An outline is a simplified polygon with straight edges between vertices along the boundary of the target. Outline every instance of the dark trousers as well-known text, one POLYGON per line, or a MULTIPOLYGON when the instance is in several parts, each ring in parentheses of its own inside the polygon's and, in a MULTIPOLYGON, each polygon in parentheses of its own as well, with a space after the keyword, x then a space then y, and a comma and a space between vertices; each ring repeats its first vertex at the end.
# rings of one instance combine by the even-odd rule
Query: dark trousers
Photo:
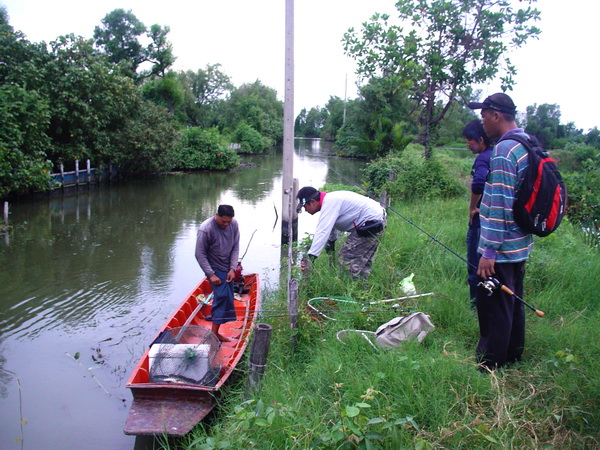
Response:
POLYGON ((477 286, 480 280, 477 274, 477 269, 481 255, 478 252, 478 245, 480 237, 480 231, 481 229, 479 225, 469 225, 466 237, 467 257, 468 264, 467 267, 467 281, 469 285, 470 297, 473 301, 476 297, 477 291, 478 290, 477 286))
MULTIPOLYGON (((494 369, 521 359, 524 347, 525 335, 525 313, 523 303, 517 300, 512 296, 499 289, 494 291, 491 296, 487 296, 487 292, 483 288, 478 288, 476 304, 480 330, 480 338, 476 351, 477 359, 491 369, 494 369)), ((495 263, 495 277, 521 298, 523 294, 523 282, 525 271, 525 262, 518 263, 495 263)))

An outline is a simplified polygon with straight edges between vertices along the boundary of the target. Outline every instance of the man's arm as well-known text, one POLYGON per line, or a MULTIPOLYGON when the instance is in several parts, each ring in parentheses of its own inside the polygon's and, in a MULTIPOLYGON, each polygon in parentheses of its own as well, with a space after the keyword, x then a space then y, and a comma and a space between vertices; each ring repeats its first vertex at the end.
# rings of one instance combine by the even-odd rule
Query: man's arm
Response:
POLYGON ((207 277, 210 278, 214 275, 214 271, 210 265, 208 261, 207 255, 206 236, 206 231, 198 230, 196 243, 195 256, 201 268, 207 277))
POLYGON ((317 225, 312 244, 308 252, 308 254, 316 257, 320 255, 328 240, 330 240, 332 235, 338 236, 337 234, 333 234, 334 225, 338 217, 341 204, 338 203, 333 205, 329 204, 321 209, 320 216, 317 225))
POLYGON ((472 221, 474 216, 480 212, 480 210, 478 206, 479 202, 479 201, 482 197, 482 194, 479 194, 471 193, 471 195, 469 207, 469 223, 470 225, 472 221))

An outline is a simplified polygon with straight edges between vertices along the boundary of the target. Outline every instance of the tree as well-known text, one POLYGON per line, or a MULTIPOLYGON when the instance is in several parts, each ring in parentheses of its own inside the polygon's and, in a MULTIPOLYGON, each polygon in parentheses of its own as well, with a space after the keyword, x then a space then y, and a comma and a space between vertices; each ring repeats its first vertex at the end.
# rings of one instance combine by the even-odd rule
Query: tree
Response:
POLYGON ((154 75, 163 76, 175 60, 172 50, 172 44, 166 39, 170 29, 156 24, 151 26, 149 30, 130 10, 115 9, 102 19, 102 26, 95 27, 94 33, 95 45, 107 55, 110 61, 116 64, 122 64, 132 78, 147 78, 154 75), (151 68, 138 74, 138 70, 143 63, 151 63, 151 68), (144 34, 151 42, 146 48, 139 40, 144 34))
POLYGON ((312 107, 307 114, 305 109, 303 109, 297 118, 296 123, 299 127, 298 131, 294 131, 296 136, 315 138, 319 137, 327 116, 327 111, 318 107, 312 107))
POLYGON ((326 116, 321 135, 322 138, 331 140, 335 140, 339 129, 343 126, 346 106, 343 100, 337 96, 331 96, 325 107, 326 111, 326 116))
POLYGON ((131 114, 123 120, 122 125, 110 135, 112 144, 109 151, 104 155, 107 160, 118 165, 123 173, 140 174, 170 170, 177 165, 177 150, 181 137, 175 122, 164 107, 155 104, 149 101, 143 101, 139 95, 131 114))
POLYGON ((600 149, 600 130, 596 127, 592 128, 594 129, 589 130, 585 138, 585 143, 598 149, 600 149))
POLYGON ((101 21, 103 26, 96 26, 94 30, 94 37, 96 46, 103 50, 107 55, 109 60, 116 64, 124 63, 132 76, 136 73, 138 67, 145 59, 144 50, 142 45, 139 41, 139 37, 143 35, 146 31, 145 25, 133 14, 131 10, 116 9, 108 13, 101 21))
POLYGON ((177 76, 185 91, 185 96, 183 108, 187 117, 189 123, 194 126, 199 126, 205 128, 215 125, 217 121, 214 116, 215 109, 220 102, 224 101, 234 87, 227 75, 220 70, 220 64, 207 64, 206 69, 200 69, 196 72, 192 71, 180 72, 177 76))
POLYGON ((535 136, 544 148, 553 148, 552 143, 555 139, 565 137, 559 134, 559 130, 563 131, 560 127, 560 119, 561 115, 560 108, 557 104, 544 104, 540 105, 534 104, 526 108, 526 122, 525 131, 530 134, 535 136))
POLYGON ((46 155, 51 143, 46 133, 50 118, 50 112, 47 99, 43 96, 44 76, 43 70, 50 58, 44 45, 29 43, 22 33, 16 31, 10 26, 5 8, 0 7, 0 197, 15 193, 23 193, 33 189, 45 189, 48 184, 51 164, 46 155))
POLYGON ((141 87, 145 98, 153 101, 158 104, 166 107, 171 115, 174 115, 176 110, 183 104, 185 95, 184 88, 179 81, 177 74, 171 71, 161 78, 156 78, 147 82, 141 87))
POLYGON ((35 91, 29 91, 14 85, 6 84, 0 86, 0 198, 12 193, 24 193, 33 189, 43 190, 48 186, 51 164, 46 155, 46 151, 50 144, 48 137, 45 133, 45 129, 48 124, 50 115, 47 102, 35 91))
POLYGON ((307 113, 306 108, 303 108, 298 115, 295 120, 294 127, 294 132, 295 136, 301 137, 304 136, 305 127, 306 123, 306 119, 307 113))
POLYGON ((360 88, 360 98, 348 108, 347 121, 341 132, 337 134, 336 149, 339 155, 357 157, 374 158, 388 154, 392 150, 398 154, 406 146, 404 142, 408 139, 414 139, 410 135, 416 132, 412 115, 412 106, 408 100, 408 94, 387 80, 376 77, 372 77, 368 83, 360 88))
POLYGON ((145 52, 146 57, 144 61, 152 64, 151 69, 142 74, 143 77, 156 76, 163 77, 168 69, 172 66, 176 59, 172 50, 172 45, 167 39, 167 34, 171 31, 168 26, 162 27, 157 24, 153 24, 147 34, 151 41, 145 52))
POLYGON ((358 62, 358 74, 365 78, 379 76, 401 89, 409 92, 411 101, 415 104, 420 128, 419 139, 425 148, 425 156, 429 158, 432 132, 450 108, 472 84, 487 82, 501 73, 502 90, 511 89, 516 69, 505 55, 510 47, 520 47, 531 37, 536 37, 541 31, 530 23, 539 19, 539 11, 528 6, 521 9, 513 8, 509 0, 399 0, 396 4, 400 25, 389 24, 390 15, 386 14, 375 14, 369 22, 365 22, 360 33, 351 28, 344 36, 344 51, 358 62))
POLYGON ((272 88, 265 86, 258 80, 253 83, 247 83, 232 91, 229 99, 219 106, 220 126, 230 131, 235 130, 240 122, 244 121, 262 135, 268 137, 274 143, 281 143, 283 139, 283 103, 277 99, 277 92, 272 88))
POLYGON ((112 150, 114 133, 122 127, 125 120, 131 117, 138 104, 140 92, 131 79, 126 76, 113 64, 109 62, 106 56, 95 51, 91 41, 72 35, 60 37, 50 45, 52 59, 45 67, 46 84, 45 88, 50 107, 51 117, 47 133, 53 141, 52 150, 48 153, 54 163, 63 162, 70 162, 75 159, 89 158, 94 162, 102 161, 106 153, 112 150))

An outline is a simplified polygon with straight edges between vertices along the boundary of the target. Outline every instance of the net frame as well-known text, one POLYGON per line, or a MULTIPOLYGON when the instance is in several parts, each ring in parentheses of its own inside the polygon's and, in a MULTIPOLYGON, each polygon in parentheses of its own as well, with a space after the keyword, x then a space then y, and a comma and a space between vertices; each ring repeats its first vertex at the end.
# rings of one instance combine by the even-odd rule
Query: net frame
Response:
POLYGON ((149 374, 150 382, 159 383, 181 383, 210 386, 215 384, 220 374, 220 367, 215 363, 222 344, 213 332, 207 328, 199 326, 185 326, 164 330, 151 345, 149 355, 149 374))

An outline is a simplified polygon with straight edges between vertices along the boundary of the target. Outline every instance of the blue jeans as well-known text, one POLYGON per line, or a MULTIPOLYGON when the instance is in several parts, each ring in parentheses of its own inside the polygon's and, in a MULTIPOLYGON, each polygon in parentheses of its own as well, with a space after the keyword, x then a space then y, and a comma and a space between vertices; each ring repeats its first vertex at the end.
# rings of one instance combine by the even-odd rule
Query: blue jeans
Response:
POLYGON ((469 225, 466 237, 467 255, 468 267, 467 265, 468 272, 467 281, 469 285, 470 293, 470 297, 472 300, 476 298, 477 292, 477 286, 480 280, 477 274, 477 269, 481 255, 477 252, 480 235, 480 225, 469 225))

